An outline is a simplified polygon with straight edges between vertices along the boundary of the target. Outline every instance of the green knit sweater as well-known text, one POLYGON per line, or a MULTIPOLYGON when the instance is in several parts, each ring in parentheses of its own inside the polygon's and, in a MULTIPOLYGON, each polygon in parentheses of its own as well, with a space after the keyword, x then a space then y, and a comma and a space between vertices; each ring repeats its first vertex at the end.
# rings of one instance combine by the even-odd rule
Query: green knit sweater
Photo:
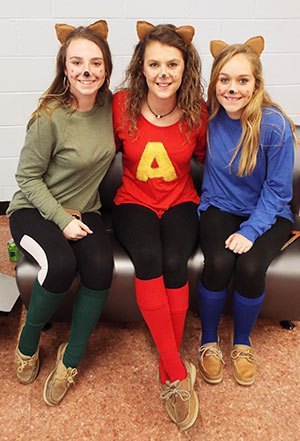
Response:
POLYGON ((51 116, 40 114, 37 125, 35 119, 29 122, 24 146, 21 152, 16 177, 20 190, 15 193, 7 211, 9 217, 13 212, 22 208, 37 208, 43 217, 54 222, 63 230, 73 218, 64 208, 86 212, 98 211, 101 205, 98 188, 115 154, 115 147, 112 122, 111 94, 105 99, 102 95, 102 104, 95 104, 94 108, 86 112, 76 111, 71 113, 72 109, 68 106, 60 107, 54 110, 51 116))

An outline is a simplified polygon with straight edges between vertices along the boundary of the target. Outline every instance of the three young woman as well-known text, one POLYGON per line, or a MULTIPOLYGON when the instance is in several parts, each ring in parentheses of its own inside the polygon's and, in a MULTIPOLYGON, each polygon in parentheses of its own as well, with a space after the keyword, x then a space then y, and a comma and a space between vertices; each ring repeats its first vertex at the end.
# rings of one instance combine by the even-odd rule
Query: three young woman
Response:
POLYGON ((191 26, 176 27, 172 25, 162 25, 154 26, 146 22, 137 22, 137 31, 139 39, 126 74, 126 88, 115 94, 113 100, 114 127, 118 146, 123 152, 123 174, 122 183, 114 200, 113 227, 116 234, 133 261, 135 272, 135 285, 137 302, 158 349, 160 357, 159 370, 161 397, 166 400, 167 414, 183 431, 191 426, 197 418, 199 406, 194 386, 197 371, 191 362, 180 360, 179 351, 188 305, 189 291, 187 279, 187 263, 197 240, 198 224, 197 207, 199 200, 190 175, 190 160, 194 152, 202 163, 205 157, 205 138, 207 114, 201 82, 201 62, 192 42, 194 30, 191 26))
POLYGON ((50 406, 58 404, 74 381, 79 363, 105 303, 111 282, 113 263, 111 246, 100 213, 99 185, 113 159, 115 151, 109 82, 112 69, 111 54, 106 40, 108 29, 105 21, 99 21, 87 27, 74 28, 67 25, 56 25, 56 30, 61 46, 57 56, 57 71, 54 81, 42 97, 41 102, 28 124, 25 144, 21 152, 16 178, 20 189, 13 197, 7 212, 13 238, 22 251, 35 259, 41 267, 33 287, 25 324, 20 334, 15 354, 15 371, 20 382, 24 384, 32 383, 36 379, 39 369, 39 340, 42 329, 58 308, 78 271, 81 279, 74 303, 70 336, 69 341, 59 345, 56 366, 45 381, 44 400, 50 406))
POLYGON ((199 311, 202 327, 201 344, 199 348, 200 373, 208 383, 219 383, 223 377, 223 358, 219 344, 218 325, 227 297, 229 283, 234 275, 234 327, 231 356, 234 377, 239 384, 246 386, 253 384, 256 374, 256 365, 250 335, 264 299, 266 270, 272 261, 279 253, 282 246, 287 239, 294 219, 289 204, 292 198, 292 184, 295 136, 294 125, 281 108, 273 102, 264 88, 260 55, 264 47, 263 37, 255 37, 242 44, 228 45, 220 41, 211 41, 211 50, 214 60, 208 92, 208 102, 210 117, 208 136, 208 150, 199 209, 200 219, 200 240, 204 255, 204 266, 199 287, 199 311))
MULTIPOLYGON (((41 330, 58 308, 78 269, 81 279, 73 310, 70 341, 59 346, 56 366, 45 381, 44 398, 47 404, 54 405, 61 400, 74 380, 78 365, 105 302, 112 276, 112 252, 99 212, 100 204, 98 187, 114 155, 111 113, 111 96, 108 87, 112 66, 108 45, 106 21, 99 21, 85 28, 56 25, 57 34, 62 45, 57 57, 57 75, 30 121, 17 172, 20 191, 16 193, 8 210, 13 237, 22 251, 34 257, 41 267, 33 288, 25 324, 20 334, 15 356, 15 370, 20 382, 27 384, 35 381, 39 368, 39 339, 41 330)), ((194 388, 196 370, 194 364, 180 359, 179 352, 188 304, 187 262, 197 241, 199 200, 190 175, 190 159, 194 153, 202 163, 205 158, 207 110, 203 98, 200 59, 192 43, 194 30, 191 26, 153 25, 146 22, 137 22, 139 40, 126 73, 125 88, 116 93, 113 100, 114 129, 118 148, 122 148, 124 174, 114 202, 113 225, 116 234, 132 259, 135 269, 136 299, 159 351, 159 382, 168 415, 182 431, 189 428, 197 419, 199 404, 194 388)), ((200 239, 205 258, 204 268, 199 287, 199 310, 202 326, 201 344, 199 348, 200 373, 208 383, 219 383, 223 376, 223 359, 218 336, 218 324, 226 301, 228 284, 235 274, 234 311, 234 329, 232 354, 233 370, 237 382, 243 385, 253 384, 256 374, 255 359, 250 340, 250 334, 264 298, 264 280, 267 269, 285 241, 291 228, 292 215, 288 204, 292 196, 292 175, 295 137, 293 124, 279 106, 272 102, 265 90, 259 56, 263 49, 263 37, 257 37, 242 44, 229 46, 219 41, 210 43, 214 60, 208 92, 208 102, 210 115, 207 157, 200 206, 200 239)))

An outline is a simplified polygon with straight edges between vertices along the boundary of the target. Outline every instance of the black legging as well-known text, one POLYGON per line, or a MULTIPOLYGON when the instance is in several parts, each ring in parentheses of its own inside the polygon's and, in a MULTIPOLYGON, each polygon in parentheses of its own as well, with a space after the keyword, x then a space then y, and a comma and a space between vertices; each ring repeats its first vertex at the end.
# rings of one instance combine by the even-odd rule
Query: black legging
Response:
POLYGON ((211 291, 221 291, 227 288, 233 274, 235 274, 235 289, 241 295, 248 298, 257 298, 264 292, 265 286, 265 278, 266 272, 271 262, 279 253, 282 246, 287 239, 292 225, 288 219, 278 217, 276 223, 260 237, 256 239, 251 249, 246 253, 239 255, 225 248, 225 240, 232 234, 238 231, 241 223, 248 219, 243 217, 219 210, 219 209, 212 206, 205 211, 201 212, 200 221, 200 241, 204 256, 204 267, 201 280, 204 287, 211 291))
POLYGON ((151 209, 135 204, 122 204, 114 207, 113 216, 113 228, 120 241, 129 254, 133 262, 137 278, 144 280, 149 280, 164 275, 165 286, 172 289, 179 288, 185 285, 187 281, 187 262, 197 242, 198 230, 198 224, 197 205, 191 202, 186 202, 170 208, 160 218, 151 209))
POLYGON ((55 293, 61 293, 68 290, 78 270, 80 274, 83 285, 92 290, 101 291, 110 288, 112 275, 113 264, 111 243, 107 234, 100 213, 84 213, 81 219, 94 233, 76 241, 67 240, 57 225, 51 221, 44 219, 36 209, 28 208, 15 211, 10 218, 10 227, 13 238, 24 254, 28 254, 40 264, 41 268, 38 277, 40 284, 49 291, 55 293))

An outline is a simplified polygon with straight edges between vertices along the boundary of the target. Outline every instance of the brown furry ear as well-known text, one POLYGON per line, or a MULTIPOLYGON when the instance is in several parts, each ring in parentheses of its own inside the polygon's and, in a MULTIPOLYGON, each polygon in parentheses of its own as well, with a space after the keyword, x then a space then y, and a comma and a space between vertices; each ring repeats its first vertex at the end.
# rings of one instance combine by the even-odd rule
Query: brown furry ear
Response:
POLYGON ((136 26, 137 34, 140 41, 144 39, 147 34, 152 31, 155 27, 155 26, 148 22, 144 21, 137 21, 136 26))
POLYGON ((263 51, 264 49, 264 38, 261 36, 255 36, 257 37, 253 37, 247 40, 244 44, 251 48, 252 51, 259 57, 263 51))
POLYGON ((216 58, 225 48, 229 46, 228 44, 220 40, 214 40, 210 42, 210 51, 213 57, 216 58))
MULTIPOLYGON (((58 40, 59 40, 61 44, 64 44, 70 33, 76 29, 75 27, 65 24, 55 24, 55 28, 58 40)), ((106 40, 108 35, 108 26, 106 21, 104 20, 99 20, 94 23, 88 26, 88 28, 92 30, 99 35, 102 39, 106 40)))
POLYGON ((184 41, 187 44, 185 45, 190 45, 193 39, 195 31, 194 27, 187 25, 185 26, 181 26, 177 28, 176 28, 175 32, 180 35, 180 36, 184 41))
POLYGON ((108 25, 106 21, 104 20, 99 20, 94 23, 88 26, 88 28, 92 30, 99 35, 102 39, 107 40, 108 32, 108 25))
POLYGON ((74 29, 75 31, 75 27, 65 24, 55 24, 55 28, 57 37, 58 39, 61 44, 65 44, 64 43, 69 35, 74 29))

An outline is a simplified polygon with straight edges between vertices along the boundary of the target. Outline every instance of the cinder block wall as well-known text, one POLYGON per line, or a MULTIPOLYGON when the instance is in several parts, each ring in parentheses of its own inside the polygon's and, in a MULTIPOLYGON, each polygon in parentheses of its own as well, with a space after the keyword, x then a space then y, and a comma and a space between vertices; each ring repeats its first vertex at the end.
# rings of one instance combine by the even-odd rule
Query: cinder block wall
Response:
POLYGON ((26 122, 30 114, 36 107, 38 98, 50 84, 54 76, 55 58, 59 45, 56 39, 54 28, 55 23, 66 23, 76 26, 89 24, 101 18, 106 19, 109 25, 109 42, 113 55, 114 69, 112 79, 112 89, 122 81, 124 69, 130 58, 134 46, 137 42, 135 24, 137 20, 147 20, 154 24, 163 23, 172 23, 176 25, 191 24, 196 28, 194 43, 199 51, 203 62, 203 78, 208 83, 212 59, 209 50, 209 40, 220 39, 229 43, 242 42, 255 35, 263 35, 266 41, 266 47, 262 57, 267 88, 273 99, 279 103, 293 119, 295 123, 300 124, 300 0, 286 0, 282 2, 271 0, 250 0, 243 2, 236 0, 212 0, 208 1, 194 0, 152 0, 144 3, 139 0, 113 0, 109 1, 93 0, 11 0, 1 3, 0 24, 0 149, 0 201, 9 201, 17 188, 14 176, 24 138, 26 122))

